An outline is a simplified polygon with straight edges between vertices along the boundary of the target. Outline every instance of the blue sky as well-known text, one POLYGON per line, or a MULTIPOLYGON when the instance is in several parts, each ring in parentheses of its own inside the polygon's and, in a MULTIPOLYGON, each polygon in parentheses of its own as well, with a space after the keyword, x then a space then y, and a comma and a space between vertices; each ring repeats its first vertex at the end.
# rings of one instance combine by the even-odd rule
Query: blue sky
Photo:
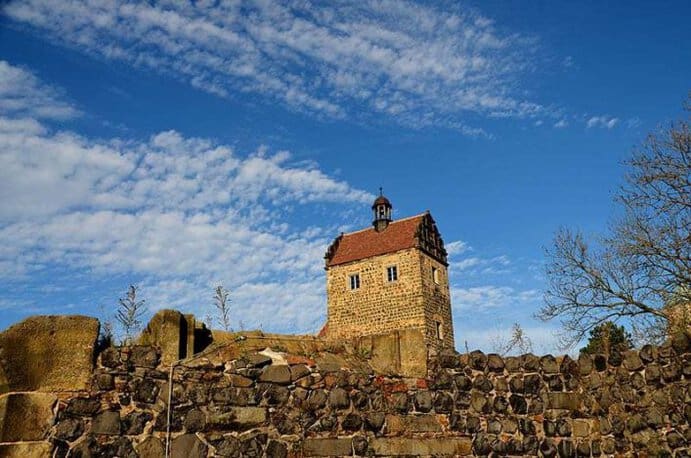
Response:
POLYGON ((0 329, 30 314, 73 313, 108 316, 130 283, 138 284, 150 311, 172 306, 204 318, 211 312, 212 287, 220 283, 231 290, 233 326, 279 332, 316 332, 325 319, 323 252, 334 235, 370 224, 370 203, 380 185, 393 203, 396 218, 431 210, 449 248, 457 346, 488 349, 517 321, 526 329, 537 351, 555 351, 554 323, 540 323, 531 317, 541 304, 543 251, 557 228, 566 224, 593 235, 605 230, 616 209, 611 200, 625 170, 621 164, 647 133, 679 116, 691 79, 691 33, 688 28, 689 2, 447 2, 359 1, 334 4, 257 2, 127 3, 31 0, 2 4, 0 22, 0 329))

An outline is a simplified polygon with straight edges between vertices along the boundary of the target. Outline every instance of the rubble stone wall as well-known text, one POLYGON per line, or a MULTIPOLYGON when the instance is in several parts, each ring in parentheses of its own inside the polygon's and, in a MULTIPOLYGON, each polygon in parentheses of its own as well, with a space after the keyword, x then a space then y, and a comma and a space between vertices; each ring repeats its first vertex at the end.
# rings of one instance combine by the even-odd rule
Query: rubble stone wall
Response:
POLYGON ((203 356, 174 367, 172 389, 169 383, 170 367, 159 365, 159 352, 153 347, 110 348, 100 355, 91 390, 59 399, 56 408, 56 420, 48 435, 56 456, 162 457, 169 437, 173 457, 240 456, 255 457, 346 456, 539 456, 550 457, 603 456, 689 456, 691 405, 691 357, 688 339, 682 338, 660 347, 648 346, 622 354, 587 356, 578 358, 527 355, 503 358, 493 354, 441 354, 426 378, 405 378, 377 375, 361 368, 354 371, 301 356, 252 353, 223 364, 203 356))

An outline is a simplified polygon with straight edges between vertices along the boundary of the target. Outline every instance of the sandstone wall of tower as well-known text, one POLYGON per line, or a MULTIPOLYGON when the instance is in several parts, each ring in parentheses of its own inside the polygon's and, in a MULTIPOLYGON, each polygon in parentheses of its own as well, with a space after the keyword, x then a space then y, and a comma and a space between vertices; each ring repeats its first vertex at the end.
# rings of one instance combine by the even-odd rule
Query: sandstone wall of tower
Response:
POLYGON ((415 249, 409 249, 399 252, 370 258, 360 261, 330 267, 327 271, 328 337, 333 338, 349 337, 384 333, 412 327, 423 328, 425 320, 423 310, 422 286, 420 276, 420 258, 415 249), (388 282, 386 268, 393 265, 397 266, 398 278, 395 282, 388 282), (354 274, 360 274, 360 289, 350 290, 349 277, 354 274))
POLYGON ((328 338, 342 338, 385 333, 408 328, 424 329, 428 345, 437 348, 444 346, 452 349, 454 345, 447 272, 446 267, 414 247, 391 254, 372 257, 364 260, 330 267, 327 271, 328 324, 328 338), (387 268, 391 266, 397 266, 398 279, 392 283, 387 280, 387 268), (350 277, 354 274, 360 274, 360 289, 350 290, 350 277), (433 281, 432 266, 439 272, 439 285, 433 281), (442 340, 437 339, 437 321, 442 325, 442 340))
POLYGON ((445 265, 421 252, 419 252, 419 263, 421 270, 421 283, 422 287, 424 312, 426 318, 425 323, 425 332, 430 342, 434 343, 436 347, 439 341, 437 337, 437 323, 441 323, 441 338, 442 346, 448 348, 454 348, 454 334, 452 318, 450 293, 449 286, 448 270, 445 265), (438 281, 435 283, 432 271, 433 267, 438 273, 438 281))

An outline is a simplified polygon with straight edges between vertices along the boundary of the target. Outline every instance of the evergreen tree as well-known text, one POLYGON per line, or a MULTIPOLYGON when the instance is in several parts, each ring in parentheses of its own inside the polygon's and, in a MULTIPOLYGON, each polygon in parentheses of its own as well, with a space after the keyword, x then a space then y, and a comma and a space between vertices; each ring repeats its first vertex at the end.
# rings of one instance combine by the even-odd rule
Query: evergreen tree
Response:
POLYGON ((590 337, 588 343, 585 347, 581 348, 580 352, 584 354, 595 354, 600 353, 607 354, 624 351, 632 348, 631 335, 627 332, 623 326, 618 326, 609 320, 595 327, 590 332, 590 337))

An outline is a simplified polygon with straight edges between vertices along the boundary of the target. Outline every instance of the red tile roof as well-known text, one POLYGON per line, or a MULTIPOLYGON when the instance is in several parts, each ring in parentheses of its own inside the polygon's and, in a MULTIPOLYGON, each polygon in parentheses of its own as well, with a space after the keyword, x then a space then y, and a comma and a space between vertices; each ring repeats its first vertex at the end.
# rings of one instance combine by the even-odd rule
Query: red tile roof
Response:
POLYGON ((391 222, 384 231, 378 232, 371 228, 342 235, 333 242, 326 257, 326 266, 332 266, 394 252, 417 246, 418 242, 416 235, 417 230, 421 223, 426 213, 391 222))

